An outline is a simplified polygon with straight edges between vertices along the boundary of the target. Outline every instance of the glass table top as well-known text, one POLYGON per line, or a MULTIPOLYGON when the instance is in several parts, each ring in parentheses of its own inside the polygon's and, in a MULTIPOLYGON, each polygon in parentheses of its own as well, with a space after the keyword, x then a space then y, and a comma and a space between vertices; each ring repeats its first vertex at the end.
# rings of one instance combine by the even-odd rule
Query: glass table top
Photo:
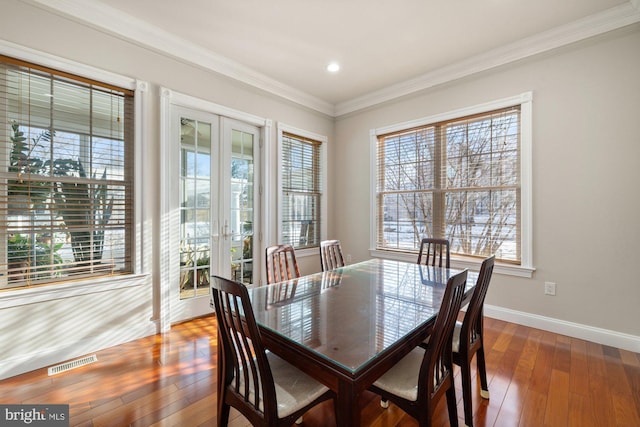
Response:
MULTIPOLYGON (((389 260, 374 259, 333 270, 315 274, 284 282, 248 289, 257 323, 289 340, 296 342, 354 374, 378 357, 381 353, 418 328, 433 320, 437 314, 448 278, 463 270, 441 268, 389 260)), ((468 272, 467 291, 473 287, 478 273, 468 272)))

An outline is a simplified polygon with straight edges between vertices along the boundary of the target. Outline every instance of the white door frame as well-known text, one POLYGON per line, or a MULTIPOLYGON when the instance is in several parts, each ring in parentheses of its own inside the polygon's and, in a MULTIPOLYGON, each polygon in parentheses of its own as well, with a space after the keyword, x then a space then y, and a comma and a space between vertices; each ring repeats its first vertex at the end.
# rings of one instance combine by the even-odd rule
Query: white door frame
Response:
MULTIPOLYGON (((240 121, 260 128, 259 155, 255 160, 254 165, 257 188, 255 189, 260 196, 260 203, 255 208, 261 224, 268 220, 267 214, 269 208, 262 190, 268 182, 265 165, 269 157, 268 149, 273 121, 232 109, 204 100, 172 91, 166 88, 160 88, 161 103, 161 130, 160 134, 161 158, 160 171, 161 179, 160 192, 161 220, 159 238, 153 243, 160 260, 158 297, 153 300, 158 302, 153 310, 157 310, 158 328, 159 333, 170 330, 172 319, 172 301, 171 294, 173 261, 172 248, 166 247, 170 241, 172 226, 175 222, 177 213, 172 211, 169 195, 175 185, 176 178, 166 171, 174 170, 172 152, 172 117, 172 107, 182 107, 240 121)), ((256 233, 257 239, 254 239, 255 253, 262 253, 264 249, 263 244, 265 240, 257 228, 256 233)), ((255 278, 261 277, 261 262, 254 262, 255 278)), ((219 232, 219 228, 211 232, 219 232)))

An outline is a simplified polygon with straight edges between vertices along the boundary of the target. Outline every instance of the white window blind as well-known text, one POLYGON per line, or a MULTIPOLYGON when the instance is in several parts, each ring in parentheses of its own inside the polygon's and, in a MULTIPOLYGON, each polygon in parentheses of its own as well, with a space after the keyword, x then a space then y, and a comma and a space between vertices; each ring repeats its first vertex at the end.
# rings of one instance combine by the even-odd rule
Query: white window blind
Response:
POLYGON ((133 95, 130 91, 5 57, 0 56, 0 155, 0 289, 44 284, 77 278, 99 276, 131 271, 133 160, 133 95))
POLYGON ((318 246, 320 241, 321 229, 321 220, 320 216, 322 195, 321 182, 321 158, 320 154, 321 142, 284 132, 282 136, 282 201, 281 205, 282 215, 282 243, 290 244, 296 248, 304 248, 318 246))
POLYGON ((501 261, 516 264, 521 263, 521 199, 520 143, 521 139, 520 105, 425 125, 378 136, 377 151, 376 230, 376 248, 382 250, 417 252, 420 240, 425 237, 445 238, 450 240, 452 254, 477 257, 484 257, 494 254, 501 261))

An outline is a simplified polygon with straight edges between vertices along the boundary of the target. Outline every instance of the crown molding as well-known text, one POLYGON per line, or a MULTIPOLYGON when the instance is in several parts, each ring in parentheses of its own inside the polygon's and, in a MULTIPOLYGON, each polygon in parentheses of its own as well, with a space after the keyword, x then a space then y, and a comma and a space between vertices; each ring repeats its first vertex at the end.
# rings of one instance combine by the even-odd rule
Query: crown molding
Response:
POLYGON ((334 105, 269 77, 245 66, 181 38, 139 19, 124 13, 100 1, 96 2, 83 0, 23 0, 24 2, 74 20, 104 32, 118 37, 163 54, 218 73, 286 99, 327 115, 334 116, 334 105))
POLYGON ((71 60, 63 58, 0 39, 0 54, 1 54, 25 61, 39 64, 61 71, 83 76, 119 87, 133 90, 138 89, 136 79, 114 73, 71 60))
POLYGON ((335 117, 354 112, 445 83, 465 77, 557 48, 594 36, 629 25, 640 22, 640 13, 639 0, 631 0, 630 2, 533 36, 518 41, 433 71, 412 79, 392 85, 351 100, 336 104, 335 109, 335 117))
POLYGON ((122 12, 101 2, 91 2, 84 0, 22 0, 25 2, 67 17, 157 52, 218 73, 332 117, 342 116, 436 86, 516 61, 635 23, 640 22, 640 0, 633 0, 605 11, 521 40, 387 87, 335 105, 287 85, 220 55, 185 40, 122 12))

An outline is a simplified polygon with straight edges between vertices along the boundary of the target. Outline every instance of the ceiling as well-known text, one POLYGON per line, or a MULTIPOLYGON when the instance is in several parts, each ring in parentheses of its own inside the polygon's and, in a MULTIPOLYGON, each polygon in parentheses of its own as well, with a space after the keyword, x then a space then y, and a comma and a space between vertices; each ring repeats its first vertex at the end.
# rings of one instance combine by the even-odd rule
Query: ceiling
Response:
POLYGON ((158 51, 198 64, 333 116, 340 115, 573 42, 640 21, 639 0, 395 0, 135 0, 24 0, 43 8, 50 9, 158 51), (339 61, 342 70, 334 74, 326 72, 329 61, 339 61))

